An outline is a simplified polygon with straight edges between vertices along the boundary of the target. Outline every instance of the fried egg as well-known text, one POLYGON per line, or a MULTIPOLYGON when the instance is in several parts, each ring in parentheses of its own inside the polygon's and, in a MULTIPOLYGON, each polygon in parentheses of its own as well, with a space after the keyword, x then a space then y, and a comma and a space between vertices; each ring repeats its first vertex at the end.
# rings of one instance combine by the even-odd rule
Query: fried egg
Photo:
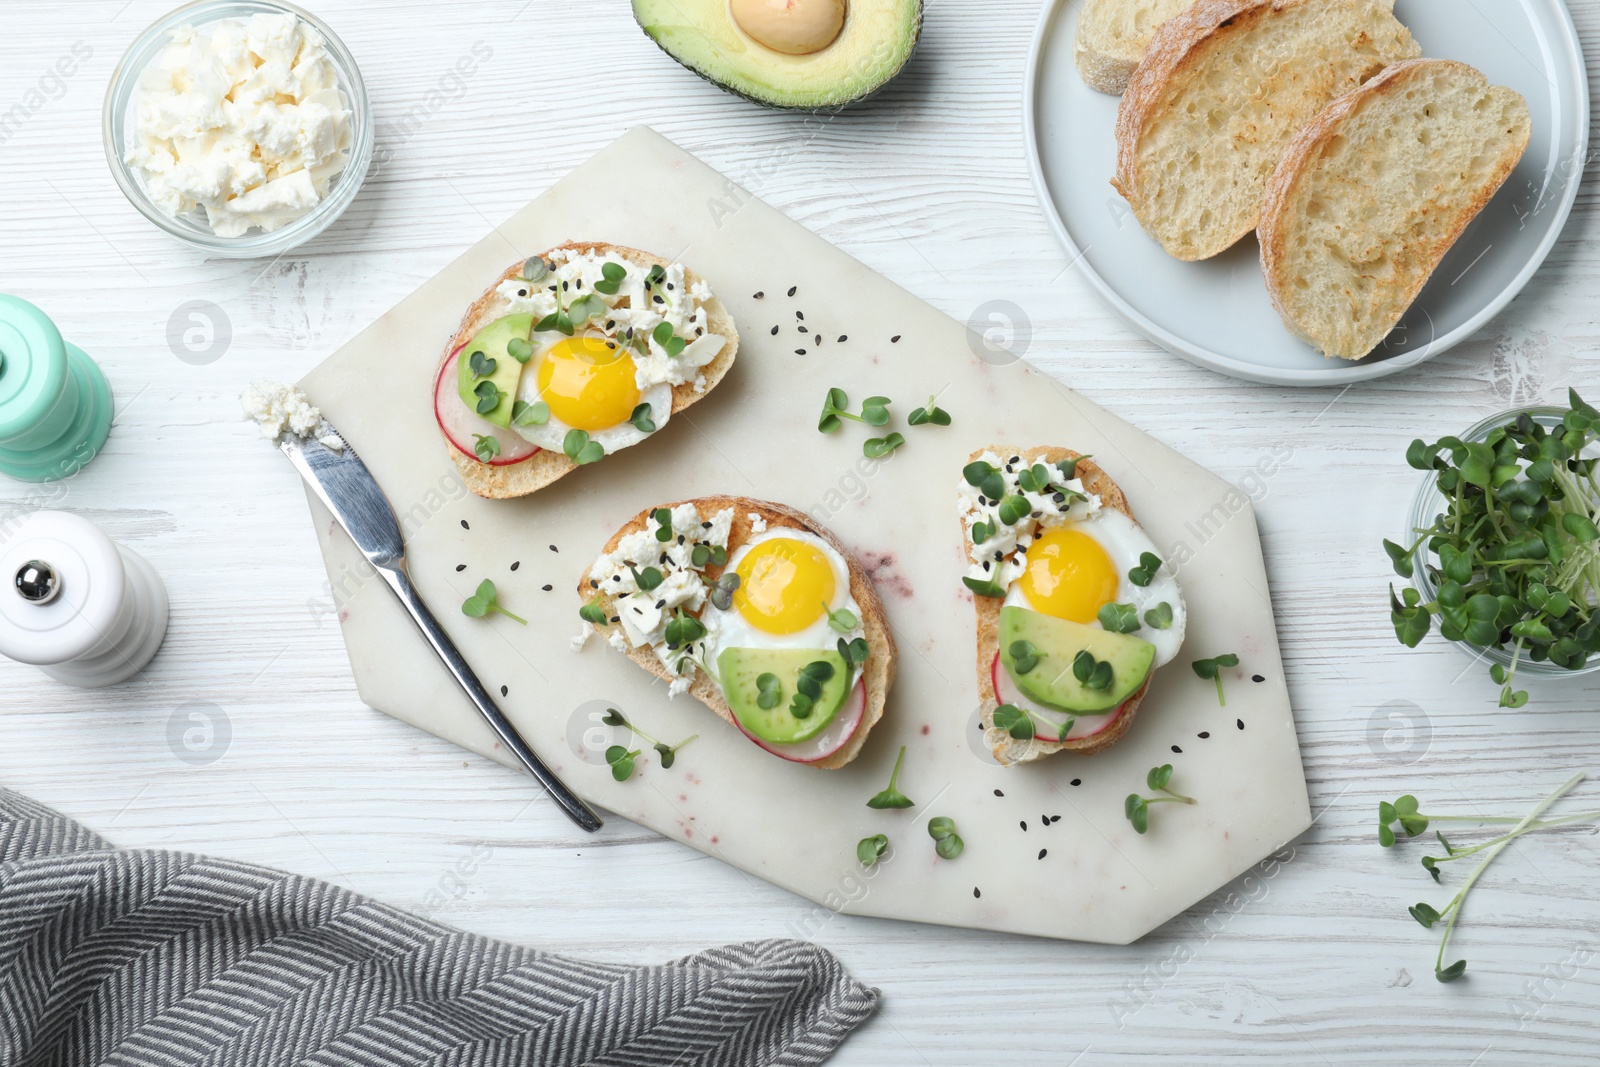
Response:
POLYGON ((596 332, 567 337, 553 333, 534 333, 534 344, 542 343, 521 375, 516 399, 531 405, 543 402, 549 409, 549 419, 541 425, 512 425, 512 429, 531 443, 561 453, 569 430, 583 430, 609 454, 643 441, 654 432, 641 429, 631 420, 641 404, 649 404, 648 418, 659 431, 671 417, 672 386, 662 383, 640 389, 634 353, 596 332))
POLYGON ((1139 566, 1142 553, 1160 555, 1148 535, 1133 521, 1118 511, 1107 508, 1096 511, 1090 518, 1042 528, 1025 550, 1022 574, 1010 584, 1003 604, 1019 606, 1050 616, 1082 624, 1099 625, 1099 611, 1108 604, 1133 604, 1142 624, 1134 635, 1156 646, 1155 666, 1163 665, 1175 658, 1183 640, 1187 615, 1177 581, 1164 566, 1147 586, 1135 585, 1128 573, 1139 566), (1172 623, 1163 630, 1145 620, 1145 613, 1165 601, 1172 609, 1172 623))
POLYGON ((708 662, 715 663, 724 648, 798 648, 835 649, 839 638, 859 635, 860 625, 848 635, 830 627, 828 613, 849 610, 859 622, 862 612, 850 592, 850 569, 844 557, 824 539, 806 530, 774 528, 752 537, 730 554, 725 572, 737 574, 740 580, 728 611, 709 603, 700 618, 707 625, 708 662))

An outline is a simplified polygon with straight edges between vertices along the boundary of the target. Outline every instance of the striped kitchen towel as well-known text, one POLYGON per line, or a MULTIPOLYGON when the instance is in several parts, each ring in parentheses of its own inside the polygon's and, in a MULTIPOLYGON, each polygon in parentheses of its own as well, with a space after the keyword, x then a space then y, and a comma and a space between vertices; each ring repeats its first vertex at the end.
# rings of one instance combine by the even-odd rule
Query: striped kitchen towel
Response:
POLYGON ((637 967, 585 962, 462 933, 310 879, 236 862, 166 852, 118 850, 72 821, 17 794, 0 790, 0 1067, 287 1067, 291 1065, 477 1067, 804 1065, 821 1063, 874 1009, 877 993, 855 982, 828 951, 805 942, 774 940, 717 948, 661 966, 637 967))

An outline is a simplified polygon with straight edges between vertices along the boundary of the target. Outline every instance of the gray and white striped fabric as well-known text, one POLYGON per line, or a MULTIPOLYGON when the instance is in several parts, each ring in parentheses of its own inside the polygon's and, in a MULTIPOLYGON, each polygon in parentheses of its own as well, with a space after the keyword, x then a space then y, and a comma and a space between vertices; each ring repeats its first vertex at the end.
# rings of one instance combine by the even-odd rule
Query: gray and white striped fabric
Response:
POLYGON ((804 1065, 821 1063, 874 1010, 877 994, 852 980, 830 953, 809 943, 772 940, 721 948, 651 968, 581 962, 461 933, 317 881, 240 863, 172 853, 118 850, 69 819, 13 793, 0 790, 0 1067, 286 1067, 290 1065, 476 1067, 804 1065))

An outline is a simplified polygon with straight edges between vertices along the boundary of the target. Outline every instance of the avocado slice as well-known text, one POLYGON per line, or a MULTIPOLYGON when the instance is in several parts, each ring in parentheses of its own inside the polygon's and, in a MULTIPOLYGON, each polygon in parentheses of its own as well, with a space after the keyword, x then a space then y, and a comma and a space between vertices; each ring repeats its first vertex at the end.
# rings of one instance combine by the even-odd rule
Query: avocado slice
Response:
POLYGON ((645 33, 672 58, 719 87, 764 106, 805 110, 835 109, 867 98, 898 74, 912 54, 919 37, 923 0, 799 0, 807 4, 839 4, 845 8, 844 25, 826 46, 805 54, 790 54, 764 44, 739 24, 731 0, 632 0, 634 16, 645 33))
POLYGON ((1013 605, 1001 608, 998 635, 1002 664, 1019 690, 1030 699, 1048 707, 1077 714, 1092 714, 1113 710, 1140 689, 1154 668, 1155 646, 1139 638, 1057 618, 1013 605), (1085 650, 1112 667, 1112 683, 1104 690, 1091 689, 1078 680, 1071 667, 1078 654, 1085 650), (1037 653, 1037 661, 1027 673, 1018 673, 1012 652, 1013 642, 1027 641, 1037 653))
POLYGON ((805 741, 823 732, 843 707, 849 692, 850 670, 838 652, 801 648, 761 649, 732 647, 724 650, 718 657, 718 669, 724 697, 743 727, 753 735, 771 743, 786 744, 805 741), (833 675, 821 685, 821 693, 806 717, 797 717, 790 711, 801 669, 816 661, 827 662, 833 669, 833 675), (770 708, 760 707, 761 684, 758 679, 767 674, 775 675, 779 686, 777 702, 770 708))
POLYGON ((529 341, 534 318, 532 314, 515 314, 496 319, 481 329, 461 351, 458 367, 459 395, 470 410, 476 412, 479 399, 474 390, 485 380, 493 382, 502 394, 499 404, 481 417, 500 427, 509 427, 519 382, 524 366, 506 352, 507 343, 514 338, 529 341), (487 359, 495 360, 494 371, 485 378, 476 377, 471 366, 471 356, 480 350, 487 359))

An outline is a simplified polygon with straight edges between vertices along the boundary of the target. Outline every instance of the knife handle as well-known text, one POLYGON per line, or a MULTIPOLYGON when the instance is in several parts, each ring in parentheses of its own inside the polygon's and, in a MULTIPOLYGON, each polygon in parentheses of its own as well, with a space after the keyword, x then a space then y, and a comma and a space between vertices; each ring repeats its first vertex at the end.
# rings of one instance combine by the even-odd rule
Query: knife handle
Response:
POLYGON ((381 572, 443 662, 506 747, 547 791, 570 819, 587 832, 597 832, 603 825, 601 818, 557 777, 531 749, 499 708, 421 598, 404 570, 383 568, 381 572))

